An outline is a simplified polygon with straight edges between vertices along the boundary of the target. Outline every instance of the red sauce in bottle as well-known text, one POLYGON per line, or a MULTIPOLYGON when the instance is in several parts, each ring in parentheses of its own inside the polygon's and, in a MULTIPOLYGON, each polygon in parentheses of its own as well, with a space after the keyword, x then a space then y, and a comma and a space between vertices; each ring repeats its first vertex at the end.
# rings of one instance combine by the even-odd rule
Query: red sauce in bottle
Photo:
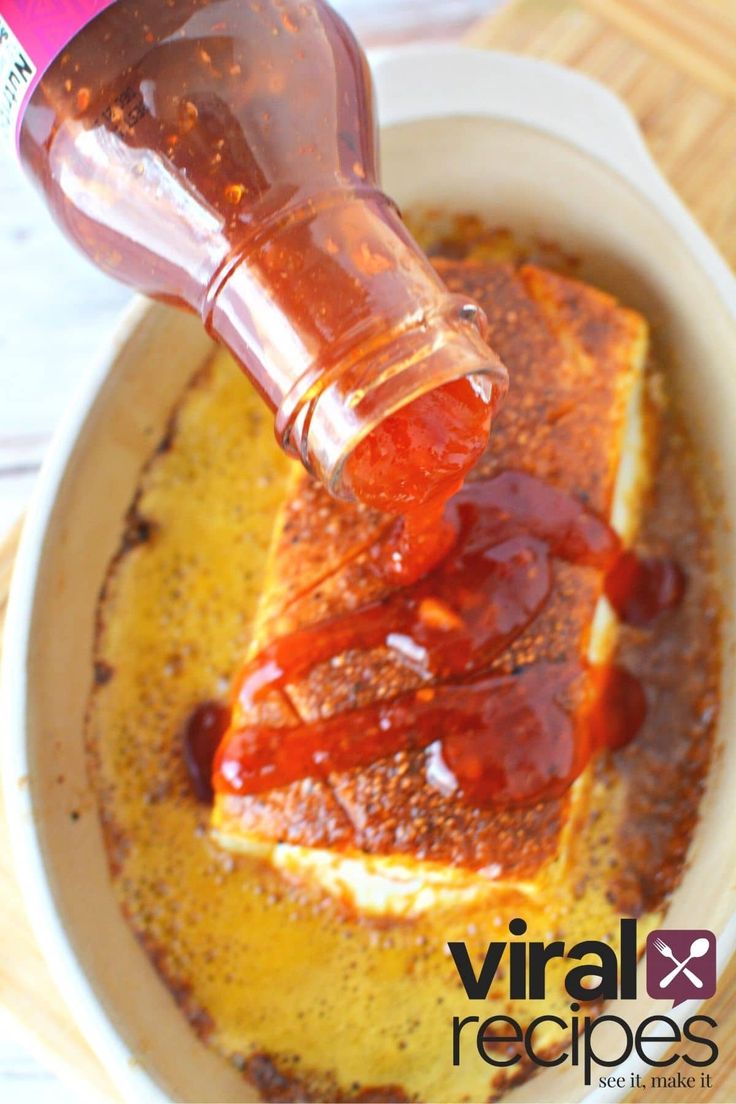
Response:
MULTIPOLYGON (((357 497, 398 514, 431 498, 445 502, 487 440, 491 414, 506 389, 506 371, 484 341, 485 319, 476 304, 449 292, 401 221, 395 205, 379 188, 371 81, 365 56, 343 20, 323 0, 168 0, 160 4, 117 0, 81 29, 44 74, 24 111, 19 152, 64 231, 99 267, 150 295, 197 312, 210 333, 229 348, 274 412, 278 439, 337 495, 357 497)), ((437 560, 439 550, 422 538, 424 564, 437 560)))
MULTIPOLYGON (((473 804, 512 804, 543 800, 563 793, 597 749, 621 747, 636 735, 646 712, 645 692, 633 676, 618 666, 591 667, 586 661, 532 664, 511 674, 494 673, 493 663, 542 611, 551 591, 553 559, 592 566, 606 573, 606 591, 623 619, 632 614, 637 626, 650 622, 682 597, 681 571, 668 561, 636 560, 605 521, 575 499, 528 474, 507 471, 489 480, 467 484, 451 499, 443 519, 455 541, 434 569, 417 577, 410 562, 406 569, 412 583, 397 586, 384 600, 275 639, 242 669, 234 688, 232 722, 214 761, 214 789, 219 792, 250 795, 304 778, 366 765, 404 749, 428 748, 428 779, 473 804), (351 649, 368 650, 382 644, 423 676, 420 689, 312 723, 282 729, 241 722, 265 696, 301 679, 316 665, 351 649), (571 690, 584 686, 582 703, 579 690, 571 707, 571 690)), ((389 554, 397 538, 392 534, 376 549, 375 569, 396 580, 389 554)))

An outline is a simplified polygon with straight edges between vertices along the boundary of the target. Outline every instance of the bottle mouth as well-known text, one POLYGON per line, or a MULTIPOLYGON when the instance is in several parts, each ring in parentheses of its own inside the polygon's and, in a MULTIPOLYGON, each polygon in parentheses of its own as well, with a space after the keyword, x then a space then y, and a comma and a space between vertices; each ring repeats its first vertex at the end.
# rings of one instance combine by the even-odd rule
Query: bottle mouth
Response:
POLYGON ((484 341, 487 325, 484 313, 475 303, 451 294, 441 310, 382 336, 379 347, 358 348, 348 362, 343 361, 331 374, 315 369, 308 379, 300 381, 299 394, 289 393, 278 410, 275 429, 283 448, 300 458, 309 471, 325 484, 334 497, 352 501, 355 496, 346 475, 346 465, 354 450, 380 423, 400 409, 441 386, 466 377, 487 404, 492 419, 508 389, 508 373, 498 357, 484 341))

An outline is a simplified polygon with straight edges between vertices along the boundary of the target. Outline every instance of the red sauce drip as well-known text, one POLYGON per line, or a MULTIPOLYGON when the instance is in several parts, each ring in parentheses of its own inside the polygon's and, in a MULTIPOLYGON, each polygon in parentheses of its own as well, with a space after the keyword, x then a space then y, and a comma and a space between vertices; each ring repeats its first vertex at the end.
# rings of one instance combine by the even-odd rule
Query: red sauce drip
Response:
POLYGON ((686 584, 685 574, 678 564, 668 559, 654 558, 639 558, 633 551, 622 552, 606 579, 605 586, 606 595, 621 619, 629 624, 640 627, 648 627, 663 611, 676 607, 682 599, 686 584))
MULTIPOLYGON (((428 781, 473 804, 519 804, 561 795, 597 749, 621 747, 636 735, 647 711, 643 689, 632 675, 617 666, 591 667, 583 662, 537 662, 510 675, 493 674, 490 666, 543 609, 552 587, 552 558, 597 567, 616 580, 616 609, 642 620, 676 604, 683 591, 666 582, 683 574, 668 561, 640 561, 621 549, 619 539, 607 523, 575 499, 531 475, 507 471, 490 480, 467 485, 449 502, 444 521, 456 535, 454 544, 434 570, 360 610, 326 620, 275 640, 243 668, 234 687, 234 721, 214 761, 214 789, 239 794, 259 793, 304 778, 364 766, 404 749, 428 748, 428 781), (313 723, 282 729, 238 721, 267 695, 301 679, 316 665, 355 648, 364 651, 386 644, 400 660, 421 673, 425 683, 420 689, 313 723)), ((396 540, 394 535, 376 549, 379 570, 396 540)))
POLYGON ((194 708, 185 722, 182 738, 185 763, 195 795, 200 802, 209 803, 213 798, 212 774, 215 755, 218 747, 230 723, 230 710, 224 705, 216 701, 205 701, 194 708))
POLYGON ((470 379, 459 379, 445 384, 425 394, 385 419, 358 445, 346 463, 347 477, 356 499, 385 513, 402 514, 402 521, 385 553, 385 573, 397 583, 409 584, 428 572, 448 553, 455 539, 455 530, 445 513, 445 504, 462 486, 466 475, 486 448, 491 427, 492 405, 470 379))
POLYGON ((591 750, 618 749, 628 744, 644 722, 646 711, 646 697, 641 683, 629 672, 619 666, 609 665, 590 669, 591 681, 591 705, 587 716, 588 736, 591 750))
POLYGON ((456 792, 473 804, 485 804, 502 796, 508 803, 521 803, 562 793, 584 765, 583 747, 560 700, 568 683, 580 672, 567 665, 538 664, 514 676, 487 676, 465 683, 427 687, 369 707, 304 726, 287 729, 248 727, 232 731, 218 757, 216 789, 237 793, 258 793, 308 776, 325 777, 331 772, 367 766, 376 760, 399 751, 432 747, 427 773, 431 782, 447 792, 456 792))

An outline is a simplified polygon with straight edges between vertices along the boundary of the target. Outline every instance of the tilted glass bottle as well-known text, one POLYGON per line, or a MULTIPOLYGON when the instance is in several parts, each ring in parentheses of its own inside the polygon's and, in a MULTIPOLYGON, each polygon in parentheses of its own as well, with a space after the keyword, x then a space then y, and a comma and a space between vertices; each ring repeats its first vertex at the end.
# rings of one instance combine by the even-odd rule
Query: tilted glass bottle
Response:
MULTIPOLYGON (((453 380, 471 379, 473 399, 489 417, 506 386, 505 370, 483 341, 483 318, 476 305, 448 292, 400 220, 395 205, 379 190, 370 74, 363 53, 343 21, 320 0, 78 0, 85 17, 29 87, 17 119, 19 154, 66 233, 100 268, 151 296, 199 313, 209 332, 228 347, 275 413, 277 438, 338 495, 366 497, 346 477, 346 461, 360 441, 399 409, 453 380)), ((0 0, 0 14, 26 59, 28 5, 16 0, 0 0)), ((412 465, 411 449, 397 447, 396 465, 412 465)), ((13 58, 5 51, 5 75, 13 58)))

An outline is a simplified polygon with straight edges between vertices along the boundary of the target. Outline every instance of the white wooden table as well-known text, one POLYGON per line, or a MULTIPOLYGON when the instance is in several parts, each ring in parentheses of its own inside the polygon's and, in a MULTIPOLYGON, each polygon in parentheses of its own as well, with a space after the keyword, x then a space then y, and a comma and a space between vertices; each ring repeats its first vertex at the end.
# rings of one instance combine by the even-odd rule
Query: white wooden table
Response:
MULTIPOLYGON (((106 343, 118 317, 132 292, 101 274, 61 236, 40 200, 15 163, 0 156, 0 539, 27 507, 46 447, 60 418, 106 343)), ((445 40, 459 37, 470 24, 502 0, 332 0, 368 47, 420 40, 445 40)), ((22 1041, 13 1037, 0 1019, 0 1103, 5 1104, 73 1104, 75 1096, 30 1057, 22 1041)))
POLYGON ((0 384, 0 534, 4 532, 26 504, 46 446, 64 408, 90 366, 131 292, 102 275, 68 244, 52 222, 41 201, 13 161, 0 162, 0 384))

